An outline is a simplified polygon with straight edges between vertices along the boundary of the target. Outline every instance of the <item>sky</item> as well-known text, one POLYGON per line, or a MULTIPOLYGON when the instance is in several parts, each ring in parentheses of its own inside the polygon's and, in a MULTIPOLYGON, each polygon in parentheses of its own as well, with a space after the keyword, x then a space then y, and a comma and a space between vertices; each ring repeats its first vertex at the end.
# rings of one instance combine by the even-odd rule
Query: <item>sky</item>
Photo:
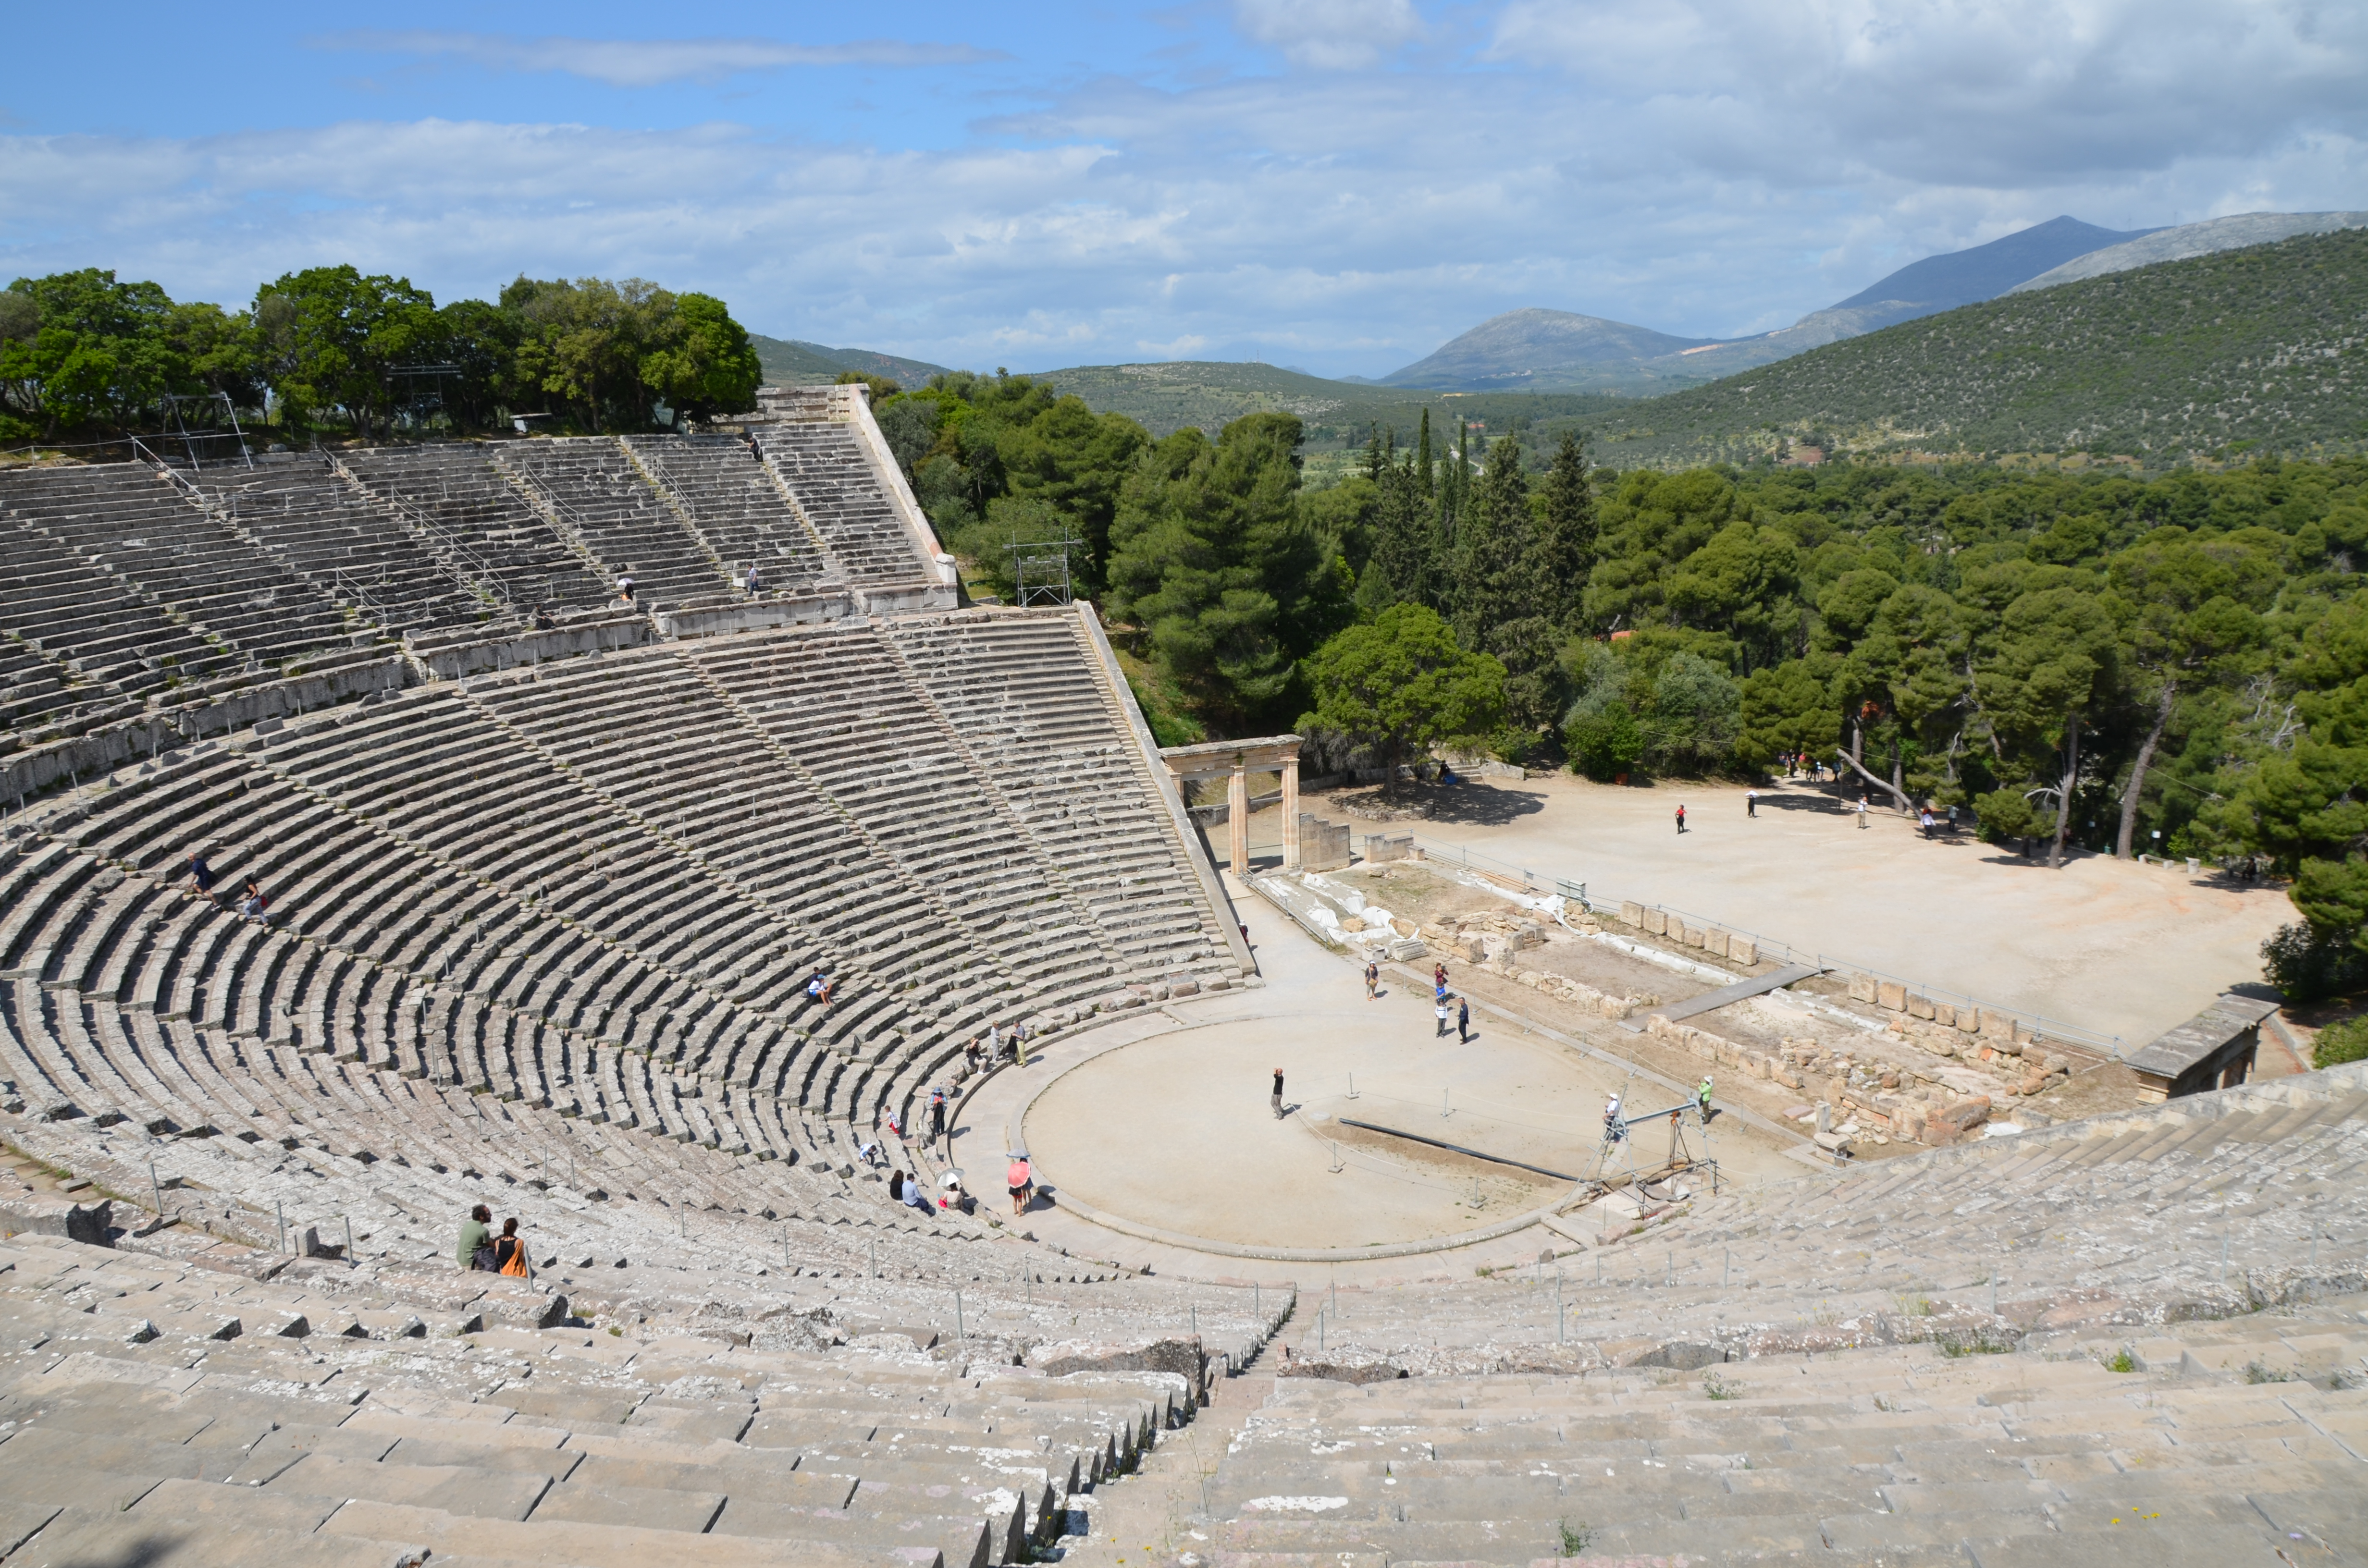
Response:
POLYGON ((12 69, 0 76, 0 278, 96 265, 235 307, 280 273, 339 261, 406 278, 438 298, 490 297, 516 275, 632 277, 721 295, 750 330, 985 370, 1183 358, 1259 359, 1328 375, 1383 376, 1500 311, 1544 305, 1707 338, 1781 328, 1919 257, 1982 243, 2061 213, 2122 230, 2258 210, 2368 210, 2368 4, 2231 0, 1224 0, 1137 8, 1087 4, 650 7, 583 0, 563 6, 411 5, 397 16, 304 6, 22 7, 10 16, 12 69))

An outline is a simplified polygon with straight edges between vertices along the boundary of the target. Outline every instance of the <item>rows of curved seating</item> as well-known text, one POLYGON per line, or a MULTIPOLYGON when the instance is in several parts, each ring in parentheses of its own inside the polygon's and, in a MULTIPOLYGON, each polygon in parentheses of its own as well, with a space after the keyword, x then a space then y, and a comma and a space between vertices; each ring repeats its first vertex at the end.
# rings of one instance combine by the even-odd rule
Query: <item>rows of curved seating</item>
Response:
POLYGON ((761 465, 751 461, 747 442, 738 437, 694 435, 627 437, 624 444, 638 463, 669 496, 735 581, 743 581, 750 564, 758 567, 760 585, 778 590, 791 589, 829 579, 845 581, 848 574, 827 557, 816 532, 791 507, 778 480, 761 465))
POLYGON ((346 480, 324 460, 308 456, 291 463, 200 475, 198 489, 233 529, 340 602, 354 608, 370 625, 388 632, 468 620, 490 608, 484 594, 394 508, 346 480))
POLYGON ((844 423, 825 420, 787 422, 751 426, 757 448, 828 545, 833 558, 856 581, 895 581, 914 575, 914 546, 909 530, 889 499, 883 482, 853 430, 844 423))
POLYGON ((1012 646, 1033 665, 1069 667, 1027 749, 971 753, 952 715, 968 710, 942 670, 935 691, 905 663, 901 630, 860 623, 658 644, 396 691, 142 761, 55 820, 19 821, 0 874, 0 965, 21 1094, 40 1109, 130 1119, 163 1132, 219 1128, 235 1075, 197 1070, 215 1038, 304 1047, 436 1086, 472 1090, 758 1158, 815 1152, 814 1120, 837 1155, 886 1117, 905 1122, 987 1027, 1070 1028, 1173 975, 1239 978, 1144 764, 1113 761, 1131 743, 1120 706, 1064 614, 973 612, 911 630, 925 641, 997 618, 1051 630, 1012 646), (1058 756, 1093 751, 1094 820, 1045 825, 1014 802, 1042 798, 1058 756), (222 881, 213 899, 189 891, 187 861, 201 850, 222 881), (268 894, 268 920, 234 908, 250 878, 268 894), (1152 929, 1128 920, 1127 893, 1158 914, 1152 929), (814 975, 832 978, 827 1004, 808 994, 814 975))

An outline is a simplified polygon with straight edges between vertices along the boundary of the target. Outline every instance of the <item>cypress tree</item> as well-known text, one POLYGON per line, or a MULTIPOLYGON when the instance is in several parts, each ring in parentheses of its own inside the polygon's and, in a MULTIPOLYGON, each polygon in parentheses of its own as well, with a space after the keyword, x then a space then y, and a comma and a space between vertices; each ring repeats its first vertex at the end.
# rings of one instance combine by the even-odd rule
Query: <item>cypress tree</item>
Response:
POLYGON ((1489 445, 1484 469, 1457 523, 1453 594, 1455 627, 1464 647, 1487 649, 1497 626, 1535 613, 1526 567, 1532 558, 1535 533, 1519 443, 1508 435, 1489 445))
POLYGON ((1428 498, 1435 494, 1435 463, 1429 410, 1426 405, 1421 411, 1418 445, 1418 468, 1423 494, 1428 498))
POLYGON ((1531 558, 1525 569, 1532 611, 1566 634, 1581 630, 1583 590, 1594 561, 1598 528, 1583 449, 1576 433, 1564 434, 1541 492, 1542 507, 1531 558))

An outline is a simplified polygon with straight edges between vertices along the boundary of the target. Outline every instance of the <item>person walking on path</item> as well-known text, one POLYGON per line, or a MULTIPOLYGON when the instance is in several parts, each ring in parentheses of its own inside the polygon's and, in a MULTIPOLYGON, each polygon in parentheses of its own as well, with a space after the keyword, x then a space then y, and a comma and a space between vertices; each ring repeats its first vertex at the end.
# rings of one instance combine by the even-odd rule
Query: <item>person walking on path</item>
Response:
POLYGON ((1759 796, 1756 788, 1747 789, 1746 800, 1747 805, 1747 817, 1756 818, 1759 796))
POLYGON ((1457 1017, 1457 1030, 1460 1043, 1468 1043, 1470 1039, 1469 1027, 1469 1006, 1468 999, 1459 999, 1457 1017))
POLYGON ((1441 989, 1435 1001, 1435 1039, 1442 1039, 1446 1036, 1449 1016, 1449 1011, 1446 993, 1441 989))
POLYGON ((942 1087, 935 1087, 931 1089, 929 1104, 931 1122, 930 1141, 933 1144, 942 1140, 945 1132, 946 1094, 942 1087))
POLYGON ((1686 807, 1681 803, 1676 807, 1675 812, 1676 831, 1681 836, 1686 831, 1686 807))
POLYGON ((1273 1072, 1272 1088, 1270 1101, 1273 1115, 1278 1120, 1283 1118, 1284 1072, 1279 1065, 1273 1072))
POLYGON ((747 597, 753 599, 758 597, 760 590, 760 579, 758 568, 756 562, 752 562, 747 568, 744 581, 744 589, 747 597))
POLYGON ((1866 794, 1861 793, 1857 801, 1855 810, 1858 821, 1858 825, 1861 830, 1866 830, 1868 824, 1869 800, 1866 794))
POLYGON ((1007 1170, 1007 1180, 1015 1215, 1024 1214, 1032 1200, 1032 1172, 1025 1154, 1015 1155, 1007 1170))
POLYGON ((1377 961, 1369 961, 1364 970, 1365 987, 1369 1000, 1377 999, 1379 972, 1377 961))
POLYGON ((1711 1113, 1710 1109, 1713 1094, 1713 1078, 1706 1074, 1698 1085, 1697 1095, 1698 1110, 1702 1121, 1706 1126, 1711 1113))

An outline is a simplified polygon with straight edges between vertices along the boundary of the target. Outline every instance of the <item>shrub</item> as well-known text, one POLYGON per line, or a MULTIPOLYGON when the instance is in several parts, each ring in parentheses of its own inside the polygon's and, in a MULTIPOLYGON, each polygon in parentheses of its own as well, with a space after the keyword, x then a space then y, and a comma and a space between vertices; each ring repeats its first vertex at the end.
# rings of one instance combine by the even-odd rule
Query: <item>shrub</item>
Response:
POLYGON ((2312 1002, 2351 991, 2368 980, 2368 962, 2346 934, 2320 930, 2304 922, 2284 925, 2261 945, 2264 976, 2292 1002, 2312 1002))
POLYGON ((1607 782, 1634 769, 1645 753, 1645 734, 1624 700, 1614 699, 1593 709, 1574 714, 1565 729, 1565 742, 1575 769, 1600 782, 1607 782))
POLYGON ((2368 1058, 2368 1016, 2348 1019, 2327 1027, 2318 1033, 2314 1045, 2312 1066, 2322 1069, 2368 1058))

